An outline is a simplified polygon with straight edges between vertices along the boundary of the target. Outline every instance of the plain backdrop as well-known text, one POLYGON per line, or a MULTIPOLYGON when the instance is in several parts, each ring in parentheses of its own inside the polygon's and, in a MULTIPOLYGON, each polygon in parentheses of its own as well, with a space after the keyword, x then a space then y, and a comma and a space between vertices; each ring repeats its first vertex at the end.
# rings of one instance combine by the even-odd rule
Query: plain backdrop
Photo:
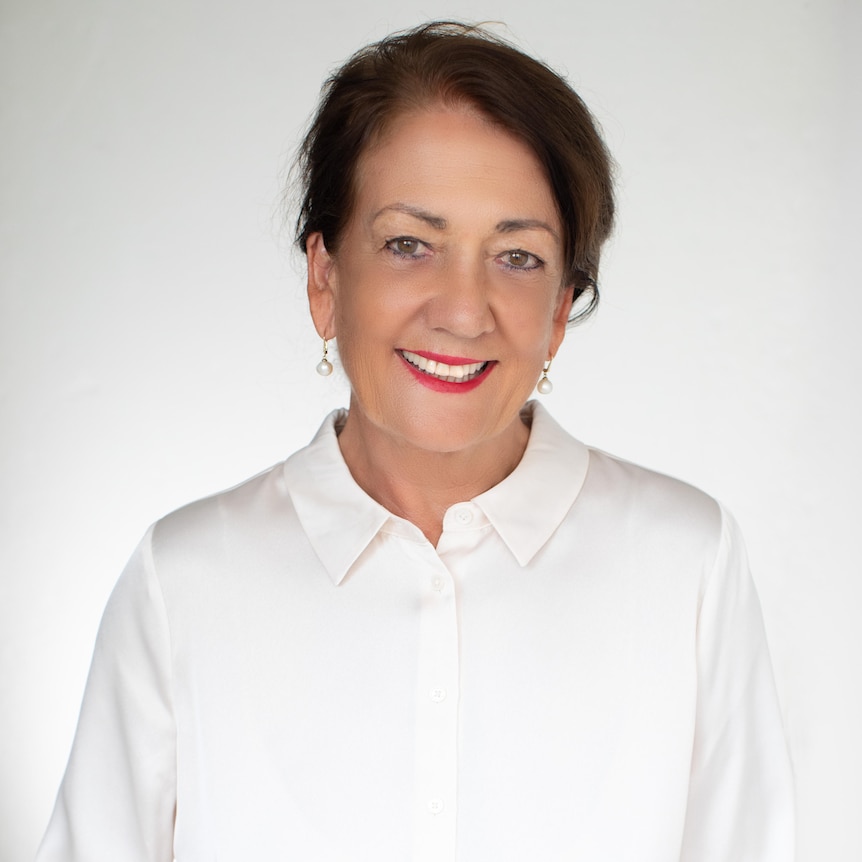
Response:
POLYGON ((862 3, 836 0, 521 0, 320 2, 177 0, 3 0, 0 4, 0 195, 0 406, 2 410, 0 582, 0 860, 30 859, 48 818, 70 746, 100 613, 125 560, 150 522, 174 508, 258 472, 307 442, 329 408, 346 403, 346 381, 314 374, 320 347, 306 311, 302 260, 291 254, 278 210, 284 171, 327 73, 362 43, 433 17, 504 21, 519 44, 566 74, 597 115, 619 165, 619 223, 603 267, 603 304, 595 320, 571 332, 553 368, 555 391, 545 402, 566 427, 588 443, 695 483, 727 503, 743 525, 765 616, 797 782, 800 862, 862 860, 862 639, 860 399, 860 202, 862 3))

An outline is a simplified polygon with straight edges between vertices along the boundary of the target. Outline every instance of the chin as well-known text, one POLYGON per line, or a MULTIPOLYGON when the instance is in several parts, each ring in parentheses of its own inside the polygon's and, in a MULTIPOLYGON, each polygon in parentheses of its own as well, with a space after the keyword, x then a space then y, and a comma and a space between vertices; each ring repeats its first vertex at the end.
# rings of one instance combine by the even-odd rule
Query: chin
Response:
POLYGON ((438 410, 414 408, 399 421, 399 435, 413 447, 431 452, 448 454, 471 450, 477 446, 494 440, 504 433, 519 416, 520 407, 511 411, 511 417, 503 418, 504 411, 497 407, 484 405, 460 408, 451 404, 438 410))

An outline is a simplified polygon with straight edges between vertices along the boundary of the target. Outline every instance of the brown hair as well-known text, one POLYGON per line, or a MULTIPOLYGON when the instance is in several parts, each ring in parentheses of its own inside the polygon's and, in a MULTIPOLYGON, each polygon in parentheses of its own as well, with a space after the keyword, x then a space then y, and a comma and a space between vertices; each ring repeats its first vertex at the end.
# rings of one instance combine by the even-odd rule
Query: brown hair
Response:
POLYGON ((565 280, 575 288, 574 300, 587 292, 589 303, 569 319, 580 319, 592 311, 599 300, 596 283, 601 247, 611 231, 614 209, 611 157, 584 102, 557 73, 482 28, 453 22, 434 22, 391 36, 359 50, 325 82, 319 107, 299 151, 298 166, 303 195, 296 227, 296 240, 302 251, 310 234, 320 231, 327 248, 334 253, 352 212, 355 174, 359 160, 395 116, 437 102, 469 105, 527 144, 544 167, 564 225, 565 280))

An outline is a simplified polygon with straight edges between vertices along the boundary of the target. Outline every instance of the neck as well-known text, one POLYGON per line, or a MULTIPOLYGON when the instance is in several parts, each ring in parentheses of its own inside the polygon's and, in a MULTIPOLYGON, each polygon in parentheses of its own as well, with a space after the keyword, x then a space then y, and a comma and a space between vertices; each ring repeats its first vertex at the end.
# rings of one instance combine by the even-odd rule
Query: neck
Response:
POLYGON ((519 415, 498 435, 456 451, 439 451, 420 447, 369 422, 354 403, 339 437, 341 452, 354 479, 365 492, 391 512, 417 526, 435 547, 438 543, 446 510, 456 503, 471 499, 499 483, 514 470, 523 455, 529 436, 529 429, 519 415))

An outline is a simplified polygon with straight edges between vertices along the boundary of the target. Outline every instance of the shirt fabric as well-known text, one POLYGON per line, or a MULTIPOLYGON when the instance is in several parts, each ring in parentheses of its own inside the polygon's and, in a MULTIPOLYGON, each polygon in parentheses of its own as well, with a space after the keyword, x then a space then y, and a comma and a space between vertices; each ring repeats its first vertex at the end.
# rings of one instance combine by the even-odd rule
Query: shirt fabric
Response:
POLYGON ((718 503, 690 486, 588 448, 568 435, 542 407, 531 403, 532 429, 522 462, 500 485, 448 509, 436 549, 414 525, 389 513, 357 486, 341 456, 335 432, 344 412, 331 414, 308 448, 232 490, 185 507, 150 528, 114 590, 101 624, 73 750, 38 862, 243 862, 263 860, 406 862, 562 860, 630 862, 790 862, 794 853, 791 774, 759 606, 736 525, 718 503))

